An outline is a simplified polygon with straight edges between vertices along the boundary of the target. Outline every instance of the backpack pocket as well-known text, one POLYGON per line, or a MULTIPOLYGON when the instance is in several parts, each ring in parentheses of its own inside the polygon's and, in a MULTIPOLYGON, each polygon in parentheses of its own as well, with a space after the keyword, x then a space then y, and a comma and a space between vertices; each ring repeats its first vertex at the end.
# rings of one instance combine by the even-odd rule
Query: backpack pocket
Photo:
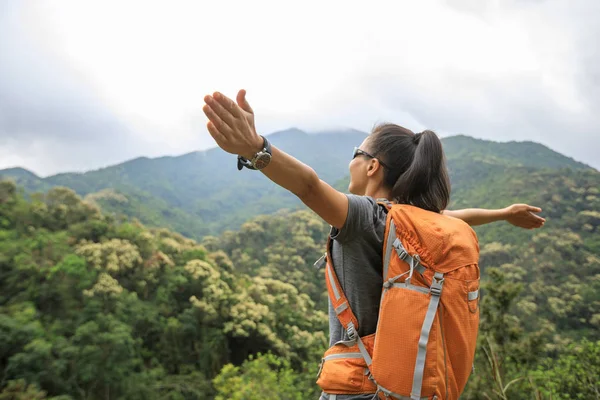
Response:
POLYGON ((449 366, 449 393, 462 393, 473 368, 478 333, 479 319, 480 283, 479 278, 479 269, 477 265, 472 265, 447 275, 444 284, 444 293, 441 300, 442 321, 447 353, 447 362, 449 366))
MULTIPOLYGON (((349 347, 343 344, 336 344, 326 351, 322 359, 317 378, 317 383, 324 392, 331 394, 350 394, 375 393, 376 389, 374 384, 368 378, 368 371, 366 363, 357 345, 349 347)), ((370 353, 372 354, 372 348, 374 339, 374 335, 370 335, 362 338, 363 342, 370 353)))
MULTIPOLYGON (((432 296, 428 288, 404 283, 396 283, 383 291, 373 357, 372 374, 377 384, 387 391, 394 394, 407 397, 411 395, 423 325, 428 313, 432 296)), ((437 308, 429 331, 428 340, 423 344, 426 348, 422 380, 421 398, 429 398, 441 394, 437 386, 445 383, 439 379, 444 376, 443 365, 443 350, 440 346, 438 314, 437 308)))

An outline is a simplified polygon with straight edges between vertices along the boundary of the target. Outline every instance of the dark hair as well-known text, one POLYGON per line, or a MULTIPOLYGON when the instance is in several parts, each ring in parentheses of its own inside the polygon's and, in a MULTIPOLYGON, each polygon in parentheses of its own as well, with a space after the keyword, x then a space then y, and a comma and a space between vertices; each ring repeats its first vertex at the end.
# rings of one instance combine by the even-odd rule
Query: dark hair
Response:
POLYGON ((434 212, 440 212, 446 208, 449 202, 451 188, 441 141, 433 131, 427 130, 416 134, 406 128, 393 124, 383 124, 374 128, 368 140, 368 148, 374 156, 381 159, 390 168, 384 168, 384 185, 391 190, 393 201, 402 204, 410 204, 434 212))

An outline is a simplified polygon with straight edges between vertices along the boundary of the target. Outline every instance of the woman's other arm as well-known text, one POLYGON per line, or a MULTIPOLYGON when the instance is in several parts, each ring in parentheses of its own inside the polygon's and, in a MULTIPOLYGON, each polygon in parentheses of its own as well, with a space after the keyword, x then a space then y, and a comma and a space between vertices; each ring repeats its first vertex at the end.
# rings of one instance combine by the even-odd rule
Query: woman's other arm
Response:
POLYGON ((458 210, 444 210, 442 214, 461 219, 472 226, 487 224, 492 222, 505 220, 515 226, 527 229, 532 229, 539 228, 544 225, 545 219, 535 214, 543 211, 539 208, 524 204, 514 204, 510 206, 502 209, 478 209, 478 208, 458 210))

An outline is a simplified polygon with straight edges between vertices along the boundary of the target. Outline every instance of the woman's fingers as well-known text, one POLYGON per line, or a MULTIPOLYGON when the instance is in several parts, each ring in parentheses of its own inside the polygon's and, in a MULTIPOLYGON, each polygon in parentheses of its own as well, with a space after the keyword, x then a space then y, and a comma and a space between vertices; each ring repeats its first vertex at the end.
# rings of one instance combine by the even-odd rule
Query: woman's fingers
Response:
POLYGON ((545 221, 545 219, 537 215, 530 212, 529 211, 527 216, 528 218, 529 219, 536 222, 541 222, 545 221))
POLYGON ((238 93, 236 99, 238 106, 245 111, 253 114, 253 111, 246 98, 246 91, 242 88, 238 93))
POLYGON ((210 104, 203 105, 203 111, 215 128, 222 132, 226 132, 230 129, 229 125, 224 122, 219 115, 218 115, 210 104))
POLYGON ((536 214, 539 213, 543 210, 541 208, 527 205, 526 209, 529 213, 529 215, 532 219, 537 225, 537 226, 541 226, 545 221, 545 218, 544 218, 536 214))
POLYGON ((545 221, 545 218, 542 217, 538 215, 534 214, 530 212, 530 215, 533 220, 540 223, 545 221))
POLYGON ((219 92, 215 92, 212 97, 225 111, 229 113, 232 119, 239 118, 244 118, 239 108, 235 102, 219 92))
POLYGON ((207 124, 207 129, 213 138, 220 147, 225 142, 225 138, 223 134, 218 130, 212 122, 213 121, 209 121, 207 124))
POLYGON ((523 221, 522 223, 525 228, 530 229, 538 228, 544 225, 545 221, 545 219, 529 212, 527 212, 527 214, 524 219, 523 217, 523 221))
POLYGON ((228 125, 232 129, 235 125, 235 116, 227 109, 213 96, 208 95, 204 97, 206 103, 220 119, 224 123, 228 125))

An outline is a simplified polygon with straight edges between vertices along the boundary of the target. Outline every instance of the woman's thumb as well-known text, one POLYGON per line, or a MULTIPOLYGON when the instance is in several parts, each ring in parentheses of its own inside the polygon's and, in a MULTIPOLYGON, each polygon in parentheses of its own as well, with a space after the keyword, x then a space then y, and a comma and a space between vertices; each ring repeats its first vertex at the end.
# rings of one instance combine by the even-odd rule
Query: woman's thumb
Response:
POLYGON ((238 93, 236 98, 238 106, 244 110, 245 111, 250 113, 254 113, 251 107, 246 99, 246 91, 242 88, 238 93))

